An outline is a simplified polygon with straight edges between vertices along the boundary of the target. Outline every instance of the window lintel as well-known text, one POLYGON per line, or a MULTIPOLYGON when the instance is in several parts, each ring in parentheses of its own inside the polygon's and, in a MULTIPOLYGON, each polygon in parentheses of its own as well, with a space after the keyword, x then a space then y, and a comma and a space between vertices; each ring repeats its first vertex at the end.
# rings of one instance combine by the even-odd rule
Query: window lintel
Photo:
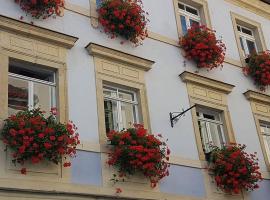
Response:
POLYGON ((265 104, 270 104, 270 95, 265 94, 258 92, 250 90, 246 91, 245 93, 243 93, 248 100, 252 101, 256 101, 261 102, 265 104))
POLYGON ((69 49, 73 47, 78 38, 73 36, 68 35, 58 32, 39 27, 34 25, 19 21, 2 15, 0 15, 0 29, 6 31, 21 35, 25 35, 29 37, 30 38, 36 38, 42 40, 42 41, 51 43, 69 49))
POLYGON ((194 83, 201 86, 209 87, 216 90, 221 92, 227 94, 231 93, 232 89, 236 86, 230 84, 219 81, 212 79, 196 74, 186 71, 185 71, 179 75, 183 82, 187 82, 194 83))
POLYGON ((136 66, 136 67, 141 69, 144 71, 149 71, 152 67, 152 65, 156 62, 147 59, 132 55, 116 50, 103 46, 97 44, 91 43, 89 43, 86 47, 90 55, 97 56, 105 58, 113 59, 120 62, 126 63, 132 66, 136 66))

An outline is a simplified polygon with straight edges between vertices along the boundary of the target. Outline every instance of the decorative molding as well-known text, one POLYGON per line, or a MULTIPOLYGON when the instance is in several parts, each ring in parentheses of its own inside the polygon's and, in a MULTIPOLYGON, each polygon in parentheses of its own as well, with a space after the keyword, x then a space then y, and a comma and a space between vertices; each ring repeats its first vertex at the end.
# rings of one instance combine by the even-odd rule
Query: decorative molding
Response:
POLYGON ((249 90, 244 93, 244 94, 248 100, 253 101, 257 101, 265 104, 269 104, 270 106, 270 95, 265 94, 255 91, 249 90))
POLYGON ((38 39, 44 42, 50 43, 56 45, 67 48, 72 48, 78 39, 77 37, 71 36, 61 33, 53 31, 33 25, 13 19, 2 15, 0 15, 0 31, 2 30, 10 32, 14 34, 25 36, 29 38, 36 39, 38 39))
POLYGON ((246 9, 256 14, 266 18, 269 19, 270 19, 270 5, 263 2, 259 0, 224 0, 230 3, 235 5, 244 9, 246 9))
POLYGON ((119 62, 124 63, 126 63, 130 65, 135 66, 146 71, 150 70, 155 62, 144 58, 142 58, 132 55, 116 50, 96 44, 92 43, 91 43, 86 46, 86 48, 90 55, 96 56, 104 58, 112 59, 119 62))
POLYGON ((179 75, 184 82, 189 82, 194 83, 200 86, 206 86, 207 88, 211 88, 221 92, 227 94, 231 93, 232 89, 236 86, 226 83, 216 80, 212 79, 196 74, 186 71, 185 71, 179 75))

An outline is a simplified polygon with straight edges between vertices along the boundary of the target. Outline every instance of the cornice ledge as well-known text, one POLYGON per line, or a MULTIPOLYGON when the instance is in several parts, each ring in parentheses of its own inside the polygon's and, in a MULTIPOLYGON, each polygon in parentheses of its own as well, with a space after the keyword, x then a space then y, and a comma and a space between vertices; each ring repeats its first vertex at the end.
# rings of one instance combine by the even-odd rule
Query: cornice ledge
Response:
POLYGON ((155 62, 150 60, 132 55, 116 50, 93 43, 89 43, 86 47, 90 55, 103 57, 126 63, 137 67, 145 71, 149 71, 152 67, 152 66, 155 62))
POLYGON ((243 8, 245 8, 254 13, 264 17, 270 19, 270 5, 269 5, 266 3, 259 0, 224 0, 226 1, 233 4, 243 8))
POLYGON ((30 24, 14 19, 1 15, 0 16, 0 31, 2 30, 11 32, 17 34, 24 35, 28 36, 32 38, 36 38, 46 42, 49 42, 56 45, 67 48, 69 49, 73 47, 78 38, 73 36, 68 35, 58 32, 47 29, 30 24))
POLYGON ((265 94, 260 92, 250 90, 246 91, 245 93, 243 93, 248 100, 252 101, 256 101, 261 102, 266 104, 270 104, 270 95, 265 94))
POLYGON ((212 79, 196 74, 186 71, 185 71, 179 75, 183 82, 187 82, 192 83, 210 88, 217 90, 226 94, 228 94, 232 92, 232 89, 236 86, 226 83, 216 80, 212 79))

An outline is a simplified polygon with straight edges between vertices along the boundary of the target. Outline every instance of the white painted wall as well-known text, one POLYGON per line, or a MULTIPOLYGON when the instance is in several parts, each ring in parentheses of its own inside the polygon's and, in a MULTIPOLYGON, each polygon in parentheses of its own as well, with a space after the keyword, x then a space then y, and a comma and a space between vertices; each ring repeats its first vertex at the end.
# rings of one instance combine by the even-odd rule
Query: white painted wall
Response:
MULTIPOLYGON (((65 11, 65 16, 54 19, 49 19, 44 21, 34 20, 34 24, 40 26, 67 34, 75 36, 79 38, 76 44, 69 52, 67 64, 68 70, 69 109, 70 117, 78 126, 82 140, 94 143, 98 142, 98 123, 95 82, 95 77, 93 59, 84 48, 89 42, 93 42, 102 45, 155 61, 153 69, 146 73, 146 80, 147 94, 150 113, 151 127, 153 132, 162 134, 169 139, 168 143, 172 151, 173 155, 191 159, 198 159, 198 156, 190 111, 176 125, 172 130, 169 121, 169 112, 174 111, 179 111, 183 108, 188 108, 189 104, 186 86, 180 79, 178 75, 185 70, 192 71, 197 70, 193 63, 188 62, 185 68, 183 64, 184 59, 180 54, 179 49, 173 46, 150 39, 146 39, 143 45, 136 48, 128 44, 121 45, 119 40, 112 40, 98 30, 93 28, 90 24, 90 19, 84 16, 69 11, 65 11)), ((260 159, 260 165, 263 171, 267 171, 266 170, 249 102, 244 97, 243 93, 249 89, 255 90, 252 80, 245 77, 240 68, 225 64, 222 70, 216 69, 209 72, 205 70, 200 70, 200 74, 205 76, 236 85, 233 91, 228 98, 232 122, 237 142, 247 144, 249 152, 257 151, 260 159)), ((218 35, 222 36, 227 46, 227 57, 239 60, 239 56, 231 22, 230 11, 232 11, 261 23, 268 48, 270 48, 270 21, 264 18, 220 0, 208 0, 212 24, 218 35)), ((150 31, 163 35, 172 39, 177 40, 177 31, 172 0, 144 0, 145 9, 150 13, 150 31)), ((0 14, 17 19, 24 14, 16 4, 11 0, 0 0, 0 14)), ((89 0, 66 0, 69 2, 85 8, 89 8, 89 0)), ((24 21, 28 22, 32 21, 30 17, 25 17, 24 21)), ((270 94, 269 88, 266 94, 270 94)))

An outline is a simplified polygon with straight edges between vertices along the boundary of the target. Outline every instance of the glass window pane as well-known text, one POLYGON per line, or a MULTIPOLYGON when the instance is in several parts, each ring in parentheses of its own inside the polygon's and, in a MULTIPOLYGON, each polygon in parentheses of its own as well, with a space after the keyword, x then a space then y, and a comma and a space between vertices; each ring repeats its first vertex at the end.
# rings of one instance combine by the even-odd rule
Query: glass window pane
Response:
POLYGON ((186 6, 186 11, 190 13, 198 16, 199 15, 197 10, 188 6, 186 6))
POLYGON ((190 26, 196 25, 199 26, 201 24, 199 22, 192 19, 190 19, 190 26))
POLYGON ((251 30, 247 29, 243 27, 242 28, 242 32, 244 33, 252 36, 253 35, 251 30))
POLYGON ((254 41, 246 40, 249 53, 250 54, 255 51, 256 52, 255 42, 254 41))
POLYGON ((187 33, 187 28, 186 17, 182 15, 180 15, 181 23, 182 31, 184 35, 187 33))
POLYGON ((267 155, 269 160, 270 160, 270 136, 265 136, 264 134, 263 139, 264 143, 266 152, 267 155))
POLYGON ((110 89, 104 88, 103 93, 105 96, 114 97, 114 98, 117 97, 117 91, 115 89, 111 89, 110 87, 110 89))
POLYGON ((104 108, 105 118, 105 122, 106 132, 108 132, 112 130, 118 130, 117 124, 118 120, 117 107, 117 103, 116 101, 108 100, 104 100, 104 108))
POLYGON ((55 87, 39 83, 33 83, 33 94, 34 92, 33 101, 33 108, 41 108, 41 110, 46 112, 48 115, 50 112, 51 108, 57 106, 52 103, 56 102, 53 100, 57 97, 53 96, 56 93, 53 91, 55 87))
POLYGON ((28 102, 29 104, 28 97, 28 81, 23 80, 11 77, 9 77, 8 83, 9 81, 8 88, 8 114, 10 115, 14 114, 19 111, 28 109, 28 102))
POLYGON ((127 100, 134 101, 135 100, 134 95, 135 94, 124 91, 119 91, 119 98, 127 100))
POLYGON ((121 127, 119 128, 123 129, 131 127, 135 122, 136 124, 136 115, 134 111, 135 109, 134 110, 134 105, 127 103, 121 102, 121 116, 122 118, 121 127))
POLYGON ((237 30, 240 31, 241 31, 241 29, 239 25, 237 25, 237 30))
POLYGON ((244 46, 243 39, 244 38, 240 37, 240 42, 242 50, 244 51, 244 46))
POLYGON ((178 3, 178 7, 183 10, 184 10, 184 5, 180 3, 178 3))

